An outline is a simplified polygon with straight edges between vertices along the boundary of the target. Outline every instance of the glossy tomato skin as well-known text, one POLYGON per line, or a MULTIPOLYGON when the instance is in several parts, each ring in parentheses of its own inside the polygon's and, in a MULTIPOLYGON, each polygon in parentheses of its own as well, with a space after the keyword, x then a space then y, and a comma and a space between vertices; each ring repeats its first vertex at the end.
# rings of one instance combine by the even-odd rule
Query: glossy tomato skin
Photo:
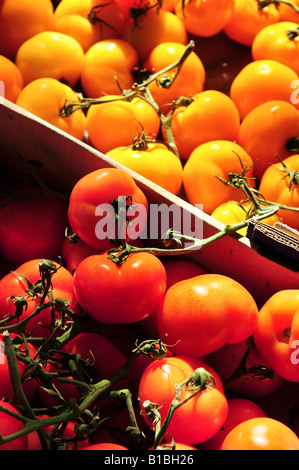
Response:
POLYGON ((181 189, 183 177, 183 168, 180 159, 165 145, 158 142, 150 143, 150 142, 146 144, 144 149, 138 149, 123 147, 118 147, 107 152, 106 155, 114 160, 157 184, 161 187, 174 194, 177 195, 181 189))
POLYGON ((293 382, 299 382, 298 354, 299 334, 299 289, 291 289, 279 291, 272 295, 261 308, 259 312, 258 323, 257 327, 254 333, 254 342, 261 356, 266 359, 274 371, 286 380, 293 382))
POLYGON ((9 260, 17 264, 22 264, 33 259, 39 258, 56 259, 60 255, 65 229, 68 223, 67 213, 68 209, 68 202, 60 199, 40 196, 35 198, 30 198, 30 195, 38 195, 42 192, 37 188, 29 188, 31 189, 20 190, 14 193, 17 198, 0 209, 0 252, 9 260))
MULTIPOLYGON (((30 291, 24 277, 32 284, 35 284, 40 278, 39 263, 44 260, 39 259, 28 261, 9 273, 0 280, 0 310, 2 319, 7 316, 15 313, 16 308, 13 302, 15 297, 23 297, 27 303, 27 307, 23 312, 19 322, 33 313, 39 304, 40 298, 36 293, 30 291), (11 295, 13 297, 6 301, 11 295)), ((52 277, 52 286, 51 293, 54 300, 58 298, 64 301, 69 301, 70 307, 76 314, 78 310, 77 304, 73 289, 73 278, 71 273, 65 268, 53 262, 58 269, 52 277)), ((34 336, 47 337, 51 334, 50 327, 52 323, 52 318, 51 307, 47 307, 29 321, 26 326, 25 330, 26 334, 34 336)), ((9 323, 12 324, 16 323, 16 318, 9 323)))
POLYGON ((220 447, 224 439, 234 427, 243 422, 249 419, 260 417, 265 417, 267 416, 263 409, 259 405, 253 401, 246 398, 229 398, 228 401, 228 415, 226 420, 223 426, 218 433, 214 435, 211 439, 205 442, 200 445, 199 450, 219 450, 220 447))
POLYGON ((109 259, 106 253, 89 257, 82 261, 77 268, 74 277, 74 289, 77 300, 84 310, 97 321, 110 324, 137 322, 145 318, 153 312, 164 295, 167 281, 165 269, 161 261, 152 254, 146 252, 130 253, 128 258, 120 265, 109 259))
POLYGON ((257 418, 253 418, 241 423, 231 430, 224 440, 219 450, 299 450, 299 440, 295 433, 290 428, 278 421, 268 417, 259 417, 257 418))
POLYGON ((228 343, 236 343, 245 339, 253 333, 257 325, 258 309, 252 296, 240 283, 226 276, 215 274, 203 274, 177 283, 171 286, 158 306, 155 318, 160 337, 168 333, 168 344, 173 344, 172 351, 176 354, 185 354, 195 357, 203 356, 212 352, 228 343))
MULTIPOLYGON (((260 192, 266 200, 272 201, 284 205, 291 207, 299 207, 299 153, 288 157, 280 162, 274 163, 267 168, 262 176, 259 188, 260 192)), ((280 209, 277 215, 281 218, 282 222, 299 231, 299 219, 298 212, 292 211, 293 210, 280 209)))
MULTIPOLYGON (((193 445, 205 441, 217 433, 226 420, 228 409, 227 400, 223 392, 222 383, 218 375, 215 371, 198 360, 187 356, 177 356, 156 360, 145 369, 140 381, 138 394, 142 413, 144 415, 143 401, 148 400, 159 405, 162 424, 168 411, 170 405, 175 396, 175 385, 180 383, 187 379, 193 371, 200 367, 204 367, 205 370, 212 374, 215 380, 215 388, 207 388, 190 399, 180 407, 175 410, 167 430, 176 441, 193 445)), ((182 390, 181 399, 191 395, 191 391, 182 390)), ((150 428, 153 426, 145 415, 144 418, 150 428)))
MULTIPOLYGON (((21 420, 19 420, 9 415, 5 411, 0 411, 0 433, 4 437, 19 431, 23 429, 24 425, 21 420)), ((27 450, 27 435, 25 435, 5 444, 0 445, 0 450, 8 450, 12 451, 19 450, 27 450)), ((19 414, 19 411, 13 406, 5 401, 1 400, 0 404, 7 409, 12 412, 19 414)))
MULTIPOLYGON (((148 203, 145 195, 137 185, 131 176, 124 171, 114 168, 107 168, 93 171, 80 179, 73 188, 70 196, 68 212, 68 217, 71 227, 81 240, 92 247, 101 251, 114 247, 109 240, 118 238, 125 242, 129 238, 127 230, 121 230, 115 222, 115 213, 112 204, 115 199, 131 197, 133 206, 137 205, 137 213, 140 208, 140 216, 136 215, 133 209, 133 218, 135 216, 140 224, 137 230, 141 232, 146 223, 148 203), (97 227, 101 229, 98 237, 97 227), (107 215, 104 214, 104 210, 108 211, 107 215), (98 206, 100 210, 97 212, 98 206)), ((126 207, 120 204, 121 209, 126 207)), ((130 213, 126 214, 130 219, 130 213)), ((138 238, 134 232, 134 237, 138 238)))
MULTIPOLYGON (((180 105, 174 110, 171 121, 171 128, 174 140, 181 158, 187 161, 194 149, 203 143, 218 140, 234 141, 238 135, 240 124, 240 119, 238 109, 230 97, 217 90, 205 90, 192 96, 191 100, 187 100, 186 105, 180 105)), ((164 128, 162 128, 162 133, 165 140, 167 139, 164 128)))

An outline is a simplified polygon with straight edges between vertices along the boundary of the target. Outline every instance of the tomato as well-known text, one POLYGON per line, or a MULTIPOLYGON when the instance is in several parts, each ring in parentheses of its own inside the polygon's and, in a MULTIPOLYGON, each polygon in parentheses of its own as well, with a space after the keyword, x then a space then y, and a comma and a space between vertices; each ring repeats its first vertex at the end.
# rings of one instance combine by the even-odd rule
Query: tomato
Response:
POLYGON ((17 99, 16 104, 22 108, 78 139, 83 141, 86 125, 86 120, 84 112, 80 109, 68 116, 65 116, 61 114, 66 102, 79 102, 78 96, 71 87, 53 78, 40 78, 29 83, 22 89, 17 99))
MULTIPOLYGON (((26 262, 5 276, 0 281, 0 304, 1 320, 10 315, 14 314, 16 310, 15 299, 23 296, 26 304, 18 321, 21 321, 28 317, 34 312, 38 305, 43 291, 40 280, 41 279, 40 270, 45 264, 44 260, 36 259, 26 262), (24 277, 29 281, 27 282, 24 277)), ((76 301, 73 290, 73 279, 72 275, 68 270, 54 262, 50 262, 57 270, 52 277, 52 284, 51 295, 54 301, 58 299, 65 301, 69 301, 71 309, 77 312, 76 301)), ((51 310, 51 306, 43 309, 34 317, 28 322, 25 328, 25 334, 36 337, 49 337, 53 320, 51 310)), ((17 319, 9 321, 9 324, 15 324, 17 319)), ((53 317, 57 320, 58 313, 56 312, 53 317)), ((46 297, 46 302, 48 301, 48 297, 46 297)))
POLYGON ((180 159, 164 143, 156 142, 146 142, 134 145, 131 148, 123 146, 112 149, 106 153, 106 156, 127 167, 170 192, 177 195, 181 189, 183 177, 183 168, 180 159))
POLYGON ((82 241, 94 248, 103 251, 114 246, 110 241, 117 239, 124 241, 128 239, 136 239, 140 234, 146 225, 148 203, 146 197, 130 175, 122 170, 114 168, 104 168, 89 173, 82 177, 74 186, 71 192, 69 201, 68 216, 70 226, 82 241), (126 226, 126 221, 127 217, 133 225, 126 226), (117 207, 113 207, 114 201, 118 201, 117 207), (116 221, 116 214, 118 218, 116 221))
POLYGON ((280 21, 279 22, 268 26, 264 28, 255 36, 251 49, 253 60, 272 59, 282 63, 290 67, 298 74, 299 70, 298 47, 299 39, 297 28, 298 28, 298 24, 294 22, 280 21))
POLYGON ((242 174, 244 168, 247 168, 246 177, 248 177, 247 184, 251 187, 255 187, 255 181, 252 179, 253 175, 253 162, 249 153, 240 145, 232 141, 220 140, 206 142, 194 149, 184 167, 183 174, 183 185, 188 201, 192 204, 202 204, 203 209, 206 213, 210 214, 221 204, 231 200, 239 202, 244 199, 244 193, 241 189, 226 185, 218 177, 228 182, 230 173, 242 174))
POLYGON ((278 22, 280 19, 279 13, 275 5, 268 5, 261 9, 257 1, 255 0, 235 0, 233 10, 229 20, 224 29, 224 33, 231 39, 243 45, 250 47, 256 34, 267 25, 278 22))
POLYGON ((167 343, 174 345, 171 349, 174 354, 185 354, 195 357, 203 356, 212 352, 228 343, 236 343, 245 339, 253 333, 257 324, 258 309, 252 296, 240 283, 226 276, 217 274, 204 274, 181 281, 173 285, 167 290, 163 300, 159 304, 156 314, 156 320, 160 338, 167 334, 167 343))
POLYGON ((299 1, 297 0, 291 0, 287 2, 289 3, 283 4, 285 3, 279 3, 278 5, 278 9, 280 17, 280 21, 290 21, 297 22, 298 20, 298 12, 291 6, 293 5, 298 8, 299 6, 299 1))
POLYGON ((8 100, 15 102, 20 92, 24 86, 24 82, 23 77, 19 69, 13 61, 2 55, 0 55, 0 79, 4 85, 4 97, 8 100))
POLYGON ((234 2, 233 0, 218 0, 217 5, 211 0, 187 0, 183 2, 181 1, 177 1, 175 8, 176 15, 181 18, 186 29, 190 33, 199 36, 208 37, 213 36, 221 32, 228 22, 233 10, 234 2))
POLYGON ((222 443, 224 439, 234 427, 243 422, 249 419, 261 417, 266 417, 266 414, 262 408, 257 404, 253 401, 245 398, 232 398, 228 400, 228 415, 226 420, 223 426, 216 435, 215 435, 209 440, 200 445, 200 450, 218 450, 222 443))
POLYGON ((231 430, 229 434, 225 438, 219 450, 299 450, 299 440, 294 432, 289 427, 278 421, 268 417, 258 417, 247 420, 241 423, 231 430))
POLYGON ((239 73, 235 76, 231 84, 230 91, 230 97, 236 105, 239 111, 241 120, 253 109, 259 105, 268 101, 279 100, 290 102, 291 96, 290 91, 293 83, 297 83, 298 77, 295 71, 291 68, 275 60, 256 60, 251 62, 241 69, 239 73))
POLYGON ((289 102, 278 100, 263 103, 250 111, 241 123, 237 143, 247 151, 255 163, 253 169, 254 176, 259 181, 267 168, 272 164, 277 162, 277 155, 282 160, 294 153, 291 146, 293 138, 299 136, 299 113, 295 106, 289 102))
MULTIPOLYGON (((263 197, 270 201, 277 202, 281 204, 297 208, 299 207, 299 153, 288 157, 281 162, 275 163, 267 168, 261 179, 259 190, 263 197)), ((291 210, 280 209, 278 213, 284 223, 298 230, 299 230, 299 213, 291 210)))
MULTIPOLYGON (((197 448, 189 444, 187 444, 179 442, 173 442, 175 443, 169 442, 164 442, 156 449, 159 451, 173 451, 171 450, 178 451, 198 450, 197 448)), ((150 448, 147 450, 152 450, 153 448, 154 447, 150 448)))
POLYGON ((133 253, 120 265, 108 258, 107 253, 88 257, 79 264, 74 275, 74 289, 77 300, 83 309, 93 318, 100 322, 111 324, 133 323, 141 320, 151 314, 159 303, 166 289, 166 274, 162 262, 153 254, 145 252, 133 253))
MULTIPOLYGON (((241 203, 234 201, 228 201, 215 208, 211 214, 211 216, 225 225, 235 224, 246 220, 247 213, 245 207, 241 203)), ((247 232, 247 227, 244 227, 236 232, 245 237, 247 232)))
POLYGON ((138 61, 138 56, 136 51, 132 45, 123 39, 115 38, 98 41, 92 45, 85 53, 83 69, 81 74, 80 81, 84 94, 88 97, 97 98, 103 95, 109 95, 118 94, 120 90, 119 85, 122 90, 130 89, 134 82, 132 72, 138 61))
POLYGON ((227 344, 213 352, 209 356, 210 364, 218 373, 226 389, 246 397, 260 397, 267 396, 281 388, 284 384, 285 380, 273 371, 268 361, 261 356, 252 342, 251 337, 248 338, 238 343, 232 344, 227 344), (230 377, 235 373, 234 380, 230 377), (242 361, 244 361, 244 367, 242 367, 242 361), (242 369, 237 372, 238 368, 242 369), (246 360, 246 353, 248 356, 246 360))
POLYGON ((177 15, 172 12, 162 9, 158 11, 155 9, 148 9, 146 12, 137 18, 130 18, 127 22, 122 37, 132 45, 137 52, 139 61, 145 61, 153 49, 159 44, 165 42, 175 42, 183 44, 187 44, 187 33, 182 20, 177 15))
MULTIPOLYGON (((201 144, 215 140, 225 140, 234 141, 238 135, 240 124, 239 113, 235 104, 228 96, 223 93, 216 90, 206 90, 192 96, 185 104, 177 106, 173 112, 171 122, 171 129, 174 141, 177 147, 179 155, 182 159, 187 160, 194 149, 201 144)), ((162 133, 165 140, 166 138, 165 131, 162 127, 162 133)))
POLYGON ((9 260, 17 264, 21 264, 32 259, 41 258, 56 259, 60 253, 65 231, 68 221, 67 213, 68 209, 68 203, 66 200, 44 196, 39 188, 28 188, 13 192, 12 196, 17 198, 0 209, 0 252, 9 260), (33 197, 35 193, 38 197, 33 197))
POLYGON ((288 381, 299 382, 298 353, 297 351, 299 342, 298 332, 299 308, 299 290, 293 289, 279 291, 272 295, 261 308, 259 312, 258 323, 254 336, 254 342, 262 358, 266 360, 274 371, 288 381))
MULTIPOLYGON (((13 399, 13 392, 10 375, 9 366, 5 349, 5 341, 3 338, 3 334, 0 334, 0 374, 1 378, 0 387, 0 393, 1 397, 9 401, 13 399)), ((17 363, 23 391, 26 397, 30 401, 32 399, 37 389, 37 382, 33 379, 31 379, 25 364, 21 359, 17 359, 17 363)), ((15 347, 25 355, 25 348, 24 343, 21 336, 17 335, 13 333, 10 333, 11 340, 15 345, 15 347)), ((32 344, 28 343, 29 354, 32 359, 34 358, 37 352, 35 347, 32 344)))
POLYGON ((114 450, 118 451, 127 450, 129 449, 125 447, 115 443, 105 442, 106 443, 102 443, 92 444, 88 446, 80 448, 79 450, 86 450, 90 451, 95 450, 114 450))
POLYGON ((68 85, 73 88, 80 79, 84 61, 84 52, 82 47, 78 41, 72 37, 66 34, 54 31, 44 31, 30 38, 22 44, 18 50, 15 61, 23 77, 25 85, 39 78, 54 78, 68 85))
POLYGON ((185 279, 200 275, 201 274, 205 274, 208 272, 204 267, 193 261, 188 259, 168 259, 163 261, 163 264, 165 268, 167 276, 167 288, 171 287, 175 283, 185 279))
POLYGON ((89 256, 94 255, 99 253, 99 251, 91 247, 78 238, 78 237, 73 240, 69 238, 65 237, 65 238, 62 244, 61 251, 62 258, 65 266, 72 274, 77 267, 80 262, 84 259, 89 256))
MULTIPOLYGON (((178 68, 174 68, 157 78, 159 79, 149 83, 148 88, 155 101, 161 108, 164 114, 166 114, 171 102, 183 96, 189 96, 203 91, 206 74, 204 66, 198 54, 193 50, 188 56, 181 67, 179 72, 172 83, 170 87, 165 88, 159 84, 159 80, 163 82, 167 78, 172 80, 178 68)), ((162 42, 152 49, 147 59, 143 65, 145 69, 153 73, 159 72, 181 58, 186 49, 185 45, 175 42, 162 42)))
MULTIPOLYGON (((145 414, 144 403, 147 400, 158 405, 162 424, 164 421, 172 401, 175 397, 175 386, 188 379, 195 370, 202 367, 213 376, 215 383, 214 387, 204 389, 191 398, 175 410, 166 431, 170 434, 175 441, 182 442, 193 445, 207 440, 217 433, 226 420, 228 411, 228 403, 223 391, 222 383, 218 375, 215 371, 198 360, 187 356, 175 356, 153 361, 145 370, 140 380, 138 396, 140 401, 140 407, 146 423, 151 428, 155 427, 145 414)), ((181 391, 180 399, 183 400, 192 394, 192 390, 187 390, 183 387, 181 391)))
POLYGON ((121 95, 109 95, 103 98, 111 101, 94 104, 89 107, 86 116, 86 127, 89 139, 92 145, 100 151, 106 154, 109 151, 117 147, 122 146, 128 147, 132 145, 135 138, 142 131, 147 135, 154 139, 157 137, 160 129, 160 119, 158 114, 151 104, 150 104, 143 99, 138 97, 134 97, 130 100, 123 100, 121 95))
POLYGON ((39 32, 52 30, 53 24, 53 5, 51 0, 2 0, 0 7, 0 53, 14 61, 18 49, 25 41, 39 32))
MULTIPOLYGON (((25 424, 20 420, 14 417, 3 411, 0 411, 0 432, 3 437, 13 434, 22 430, 25 424)), ((27 434, 20 437, 9 442, 5 444, 0 445, 0 450, 9 450, 11 451, 22 450, 20 451, 27 450, 27 434)), ((12 412, 18 414, 20 414, 18 410, 12 405, 6 401, 0 400, 0 405, 8 410, 8 412, 12 412)))

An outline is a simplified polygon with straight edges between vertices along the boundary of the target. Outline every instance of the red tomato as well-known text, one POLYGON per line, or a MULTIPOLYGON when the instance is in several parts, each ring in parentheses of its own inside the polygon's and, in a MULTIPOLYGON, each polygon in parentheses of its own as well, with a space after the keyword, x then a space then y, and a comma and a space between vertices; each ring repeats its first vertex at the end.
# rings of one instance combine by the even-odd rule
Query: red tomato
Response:
POLYGON ((248 399, 242 398, 232 398, 228 400, 228 415, 226 420, 222 428, 209 440, 200 445, 200 450, 219 450, 220 447, 224 439, 234 427, 243 422, 249 419, 267 416, 263 409, 257 404, 253 401, 248 399))
POLYGON ((231 430, 224 440, 219 450, 299 450, 299 440, 295 433, 290 428, 278 421, 268 417, 258 417, 247 420, 241 423, 231 430))
MULTIPOLYGON (((15 433, 22 430, 24 426, 23 422, 12 416, 11 416, 3 411, 0 411, 0 434, 4 437, 15 433)), ((8 450, 12 451, 19 450, 27 450, 27 435, 18 438, 5 444, 0 445, 0 450, 8 450)), ((7 409, 9 411, 19 414, 19 411, 13 406, 11 404, 1 400, 0 405, 7 409)))
POLYGON ((15 192, 16 199, 11 202, 0 209, 0 252, 9 260, 17 264, 21 264, 32 259, 41 258, 56 259, 60 253, 66 227, 68 222, 67 215, 68 202, 67 201, 49 197, 30 197, 30 195, 40 194, 41 190, 37 188, 31 188, 15 192))
POLYGON ((185 354, 195 357, 206 355, 229 343, 237 343, 249 337, 254 331, 257 325, 258 311, 255 301, 249 292, 238 282, 226 276, 215 274, 203 274, 198 276, 178 282, 168 289, 156 312, 156 322, 160 338, 167 334, 167 343, 173 345, 171 349, 175 354, 185 354))
POLYGON ((266 396, 280 389, 284 384, 285 380, 272 370, 268 361, 261 357, 254 344, 251 348, 247 359, 242 370, 235 377, 233 381, 231 379, 232 374, 236 374, 236 372, 246 354, 251 343, 251 338, 248 338, 236 344, 227 344, 212 353, 209 357, 211 365, 219 374, 227 390, 249 397, 259 397, 266 396), (256 366, 260 366, 260 368, 253 369, 256 366), (270 375, 267 376, 268 371, 270 375))
POLYGON ((123 450, 127 450, 129 449, 125 447, 115 443, 110 443, 104 442, 106 443, 102 443, 92 444, 88 446, 80 448, 79 450, 86 450, 90 451, 95 450, 114 450, 119 451, 123 450))
MULTIPOLYGON (((228 408, 227 400, 223 392, 222 383, 218 375, 215 371, 198 360, 187 356, 178 356, 155 360, 146 368, 140 380, 139 391, 140 406, 145 420, 149 427, 153 428, 152 422, 147 418, 143 404, 147 400, 158 405, 161 416, 161 423, 163 423, 169 409, 170 404, 175 397, 175 386, 181 383, 189 377, 197 369, 202 367, 214 377, 215 381, 215 386, 211 388, 207 388, 197 394, 175 410, 167 430, 175 441, 182 442, 193 445, 197 444, 209 439, 218 432, 227 418, 228 408)), ((180 399, 184 399, 192 394, 192 391, 182 388, 180 399)))
POLYGON ((258 319, 258 324, 254 334, 254 342, 262 358, 265 358, 275 372, 288 381, 299 382, 298 352, 299 344, 299 289, 285 290, 279 291, 270 297, 260 309, 258 319))
POLYGON ((83 241, 92 247, 101 251, 114 247, 110 240, 118 238, 125 242, 128 238, 136 239, 144 227, 146 222, 148 205, 146 197, 130 175, 124 171, 114 168, 96 170, 82 177, 75 185, 72 190, 70 197, 68 213, 69 222, 73 230, 79 237, 83 241), (133 226, 126 227, 124 211, 129 207, 125 215, 133 222, 133 226), (115 217, 118 208, 119 210, 119 220, 122 224, 116 223, 115 217), (112 203, 117 200, 120 202, 115 210, 112 203), (131 203, 123 200, 123 198, 131 198, 131 203), (134 216, 138 223, 134 226, 134 216), (132 217, 130 214, 130 208, 133 213, 132 217), (128 237, 129 230, 131 237, 128 237), (135 215, 139 212, 139 216, 135 215))
POLYGON ((124 323, 131 323, 139 321, 151 314, 159 303, 166 289, 166 273, 162 262, 154 255, 146 252, 130 253, 128 258, 120 265, 108 258, 107 253, 88 257, 79 264, 74 275, 74 289, 77 300, 83 309, 92 317, 100 322, 111 324, 124 323))
POLYGON ((65 266, 72 274, 75 270, 80 262, 87 257, 93 255, 98 254, 100 250, 97 250, 88 245, 81 240, 77 239, 73 241, 66 237, 63 242, 62 246, 61 251, 62 258, 65 266))
POLYGON ((197 276, 201 274, 206 274, 207 270, 203 267, 197 263, 191 260, 187 259, 169 259, 163 262, 164 266, 166 270, 167 278, 167 289, 177 282, 186 279, 197 276))
MULTIPOLYGON (((43 263, 44 260, 36 259, 27 262, 20 266, 14 271, 3 277, 0 281, 0 304, 1 320, 6 317, 15 313, 16 309, 14 302, 16 297, 23 297, 27 304, 18 322, 30 316, 36 309, 39 304, 42 288, 40 281, 40 272, 39 268, 43 263)), ((73 290, 73 279, 72 275, 68 270, 57 263, 52 262, 57 269, 52 278, 52 287, 50 291, 54 301, 57 298, 70 302, 70 308, 77 312, 76 299, 73 290)), ((51 330, 53 320, 50 306, 41 311, 27 323, 25 330, 27 335, 42 337, 49 337, 51 330)), ((18 321, 14 319, 8 324, 13 324, 18 321)), ((59 313, 55 313, 56 319, 59 313)), ((46 297, 46 302, 48 301, 48 297, 46 297)))

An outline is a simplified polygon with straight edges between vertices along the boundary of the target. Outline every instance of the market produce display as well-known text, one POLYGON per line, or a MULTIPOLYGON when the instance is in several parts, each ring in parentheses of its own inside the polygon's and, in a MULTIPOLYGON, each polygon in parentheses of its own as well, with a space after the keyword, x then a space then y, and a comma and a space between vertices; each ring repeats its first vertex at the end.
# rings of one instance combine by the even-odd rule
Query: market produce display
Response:
POLYGON ((40 179, 38 161, 20 161, 30 175, 23 185, 1 192, 0 213, 0 450, 85 450, 165 452, 177 450, 190 455, 203 450, 299 450, 299 288, 281 289, 260 305, 258 293, 251 292, 236 278, 209 271, 187 255, 231 234, 246 237, 249 221, 261 221, 265 227, 286 226, 292 243, 298 250, 299 210, 299 53, 299 2, 271 0, 59 0, 0 0, 0 85, 4 99, 107 157, 117 165, 88 172, 67 192, 60 191, 40 179), (163 230, 168 210, 158 219, 157 208, 127 170, 132 170, 154 184, 154 191, 165 190, 224 224, 218 233, 203 239, 176 229, 175 218, 163 230), (225 42, 245 56, 230 72, 226 63, 218 64, 219 49, 226 50, 225 42))

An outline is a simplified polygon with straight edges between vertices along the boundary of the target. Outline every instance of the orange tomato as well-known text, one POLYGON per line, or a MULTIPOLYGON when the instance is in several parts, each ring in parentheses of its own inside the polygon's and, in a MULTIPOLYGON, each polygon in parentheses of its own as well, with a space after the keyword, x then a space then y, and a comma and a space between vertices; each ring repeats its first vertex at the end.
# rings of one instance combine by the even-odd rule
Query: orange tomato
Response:
POLYGON ((86 120, 85 115, 82 110, 78 110, 67 117, 60 115, 66 101, 73 101, 77 102, 78 98, 75 92, 68 86, 52 78, 42 78, 33 81, 26 85, 20 93, 16 102, 17 105, 60 129, 81 140, 83 139, 86 125, 86 120))
MULTIPOLYGON (((118 99, 114 101, 106 102, 90 106, 86 115, 86 127, 89 138, 93 146, 104 153, 117 147, 122 146, 128 146, 132 145, 134 137, 138 134, 141 126, 145 134, 150 136, 155 139, 159 133, 160 125, 160 117, 151 105, 141 98, 136 97, 129 101, 118 99)), ((109 95, 103 98, 106 99, 121 98, 121 95, 109 95)))
POLYGON ((97 98, 105 94, 111 95, 115 94, 119 94, 120 90, 119 86, 123 89, 127 89, 131 88, 134 82, 132 74, 132 71, 138 62, 138 56, 136 51, 130 43, 122 39, 117 38, 100 41, 91 46, 85 54, 84 64, 81 75, 81 84, 84 92, 88 97, 97 98), (116 77, 119 84, 117 84, 116 77))
MULTIPOLYGON (((292 155, 279 162, 273 164, 267 168, 262 177, 260 184, 259 190, 264 197, 268 200, 289 206, 299 208, 299 154, 292 155)), ((281 209, 279 211, 279 215, 284 223, 298 230, 299 230, 299 213, 291 210, 281 209)))
POLYGON ((299 18, 299 13, 291 6, 289 4, 293 5, 298 8, 299 8, 299 0, 288 0, 288 4, 280 3, 278 5, 278 9, 280 17, 280 21, 289 21, 298 22, 299 18))
POLYGON ((235 0, 233 10, 230 18, 224 29, 224 33, 231 39, 239 43, 250 47, 256 34, 267 25, 278 22, 280 19, 279 13, 275 5, 271 4, 261 9, 260 9, 257 0, 235 0))
POLYGON ((183 44, 187 44, 187 33, 184 25, 181 19, 175 14, 169 11, 161 9, 157 11, 154 9, 152 10, 148 10, 136 20, 132 18, 129 19, 123 33, 123 38, 131 44, 137 52, 139 60, 141 62, 146 60, 152 50, 159 44, 165 42, 177 42, 183 44))
POLYGON ((299 37, 298 24, 293 22, 282 21, 264 28, 255 36, 251 49, 252 56, 254 60, 269 59, 276 60, 292 68, 298 75, 299 71, 299 56, 298 52, 299 48, 299 37))
MULTIPOLYGON (((229 140, 234 141, 238 135, 240 124, 239 112, 233 101, 225 94, 216 90, 206 90, 192 96, 185 104, 176 107, 173 113, 171 121, 171 127, 173 138, 178 150, 180 157, 187 160, 194 149, 203 143, 214 140, 229 140)), ((163 138, 166 139, 165 131, 163 126, 162 130, 163 138)))
POLYGON ((290 147, 294 137, 299 137, 299 112, 294 105, 285 101, 276 100, 263 103, 250 111, 241 123, 237 142, 248 152, 255 163, 253 168, 254 176, 259 180, 271 163, 277 163, 277 154, 281 160, 295 153, 290 147))
MULTIPOLYGON (((154 99, 159 106, 163 106, 162 111, 167 112, 168 106, 165 105, 182 96, 188 96, 203 91, 206 73, 202 62, 197 53, 193 50, 184 62, 177 76, 169 88, 160 87, 156 80, 147 85, 154 99)), ((182 56, 186 49, 184 44, 173 42, 163 42, 155 47, 151 52, 149 56, 143 65, 148 70, 154 73, 158 72, 178 60, 182 56)), ((159 80, 166 77, 172 79, 177 71, 177 66, 157 79, 159 80)))
POLYGON ((222 31, 225 26, 228 22, 233 10, 234 0, 217 0, 216 6, 214 0, 186 0, 185 2, 179 1, 176 3, 175 12, 178 17, 182 20, 188 32, 197 36, 209 37, 217 34, 222 31))
POLYGON ((53 25, 53 18, 54 14, 52 0, 2 0, 0 6, 0 54, 4 55, 14 61, 17 51, 22 43, 39 32, 52 29, 53 25))
POLYGON ((15 62, 22 74, 25 85, 34 80, 40 78, 54 78, 67 84, 73 88, 80 79, 84 58, 84 52, 80 44, 72 37, 65 34, 53 31, 44 31, 30 38, 21 45, 17 53, 15 62))
MULTIPOLYGON (((218 178, 223 178, 226 182, 230 173, 235 173, 239 174, 243 171, 240 161, 248 170, 246 174, 248 178, 253 178, 252 160, 249 154, 240 146, 234 142, 221 140, 206 142, 194 149, 184 167, 183 174, 183 184, 188 201, 193 205, 202 204, 204 212, 210 214, 221 204, 230 200, 240 202, 244 197, 243 190, 234 188, 223 183, 218 178)), ((248 184, 254 187, 254 180, 248 179, 248 184)))
POLYGON ((240 72, 236 75, 231 84, 230 91, 230 96, 236 105, 239 111, 241 120, 253 109, 257 106, 265 102, 273 100, 281 100, 290 102, 291 96, 291 88, 293 83, 299 85, 299 77, 293 69, 275 60, 255 60, 243 67, 240 72))
POLYGON ((148 142, 146 145, 140 148, 128 147, 119 147, 106 152, 106 155, 121 164, 127 167, 174 194, 178 194, 182 186, 183 168, 180 160, 167 146, 162 143, 156 142, 148 142))
POLYGON ((13 61, 4 56, 0 55, 0 81, 2 81, 4 85, 4 97, 10 101, 15 102, 20 92, 24 88, 24 83, 22 75, 19 69, 13 61))

